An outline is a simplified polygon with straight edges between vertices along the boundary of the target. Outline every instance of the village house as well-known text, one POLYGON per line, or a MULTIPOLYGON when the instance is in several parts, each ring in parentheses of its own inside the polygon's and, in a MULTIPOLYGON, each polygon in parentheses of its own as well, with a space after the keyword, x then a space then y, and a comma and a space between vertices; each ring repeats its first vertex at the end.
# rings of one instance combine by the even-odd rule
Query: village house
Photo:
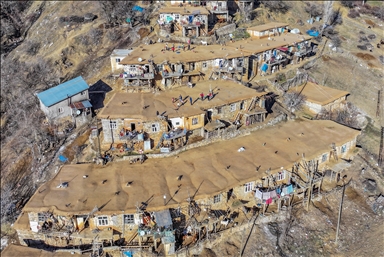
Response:
POLYGON ((210 19, 213 23, 214 25, 216 22, 220 22, 219 23, 228 21, 228 14, 229 16, 228 7, 228 2, 232 2, 230 1, 206 1, 206 5, 208 10, 210 10, 212 19, 210 19))
POLYGON ((226 77, 240 81, 243 76, 247 77, 248 57, 251 53, 234 47, 209 45, 190 45, 182 43, 177 44, 171 43, 156 43, 151 45, 142 45, 135 49, 130 55, 123 59, 120 63, 124 65, 124 69, 129 69, 139 62, 135 60, 141 60, 142 65, 147 62, 152 64, 149 68, 150 71, 154 70, 154 76, 155 80, 154 84, 162 89, 168 89, 175 86, 187 85, 189 83, 194 83, 200 80, 212 78, 212 72, 216 72, 226 76, 226 77))
POLYGON ((249 57, 247 66, 248 70, 247 74, 249 79, 253 78, 257 75, 265 75, 270 74, 285 68, 289 64, 296 64, 308 57, 315 55, 317 50, 317 44, 311 41, 312 37, 307 35, 301 35, 289 33, 280 34, 269 38, 253 39, 252 38, 242 41, 237 41, 232 43, 228 43, 227 46, 234 47, 244 52, 249 52, 253 54, 249 57))
POLYGON ((111 63, 112 72, 113 72, 124 69, 124 65, 120 64, 121 60, 122 60, 130 54, 133 50, 133 48, 129 48, 131 49, 114 49, 110 57, 111 63))
POLYGON ((37 94, 37 96, 40 102, 40 108, 45 114, 48 120, 58 120, 62 118, 72 117, 75 118, 79 116, 86 117, 91 115, 91 109, 92 105, 89 101, 88 89, 89 87, 85 80, 80 76, 56 86, 44 91, 37 94))
POLYGON ((287 33, 289 24, 285 23, 272 22, 268 23, 256 26, 250 27, 246 30, 250 35, 253 38, 259 39, 262 38, 280 35, 280 34, 287 33))
POLYGON ((305 104, 309 109, 311 111, 316 114, 320 113, 323 109, 330 112, 336 109, 341 109, 345 106, 347 98, 348 92, 332 88, 324 86, 311 82, 306 82, 304 85, 297 87, 292 88, 288 91, 293 92, 299 92, 305 96, 306 96, 305 104))
POLYGON ((202 7, 165 7, 159 10, 159 18, 158 22, 160 29, 165 31, 169 33, 179 32, 183 37, 195 37, 206 36, 208 33, 209 12, 206 8, 202 7))
POLYGON ((123 71, 120 75, 120 78, 124 79, 124 84, 126 88, 133 87, 143 87, 152 88, 154 85, 154 81, 156 72, 154 68, 153 63, 150 56, 144 59, 142 54, 141 56, 141 51, 145 51, 145 47, 144 49, 143 46, 136 48, 128 53, 124 58, 120 59, 119 64, 121 66, 123 66, 123 71))
POLYGON ((178 138, 180 146, 184 145, 189 137, 199 136, 204 137, 207 124, 210 131, 224 126, 209 125, 213 120, 213 125, 217 121, 223 121, 229 124, 236 124, 251 125, 265 120, 266 113, 264 96, 267 92, 259 92, 232 81, 203 81, 191 87, 181 87, 168 91, 157 93, 116 93, 97 116, 102 122, 104 143, 129 143, 133 141, 144 141, 144 152, 152 149, 155 145, 157 149, 162 146, 163 141, 168 141, 172 147, 176 146, 174 141, 178 138))
POLYGON ((166 250, 165 254, 170 255, 187 240, 193 237, 201 238, 220 229, 232 226, 240 207, 245 213, 252 208, 261 208, 269 205, 278 206, 277 211, 283 206, 288 206, 292 198, 309 199, 308 194, 319 193, 322 179, 321 173, 327 169, 329 165, 342 162, 341 158, 349 158, 356 144, 356 138, 361 132, 328 120, 295 120, 270 128, 256 131, 247 136, 219 142, 178 154, 177 158, 149 159, 142 164, 127 165, 127 162, 113 162, 104 167, 92 164, 63 165, 54 178, 40 187, 25 206, 22 213, 14 224, 21 244, 30 245, 43 242, 48 245, 63 246, 77 246, 95 243, 95 238, 105 245, 111 245, 120 240, 120 245, 153 246, 157 249, 162 243, 166 250), (303 158, 307 162, 312 161, 320 168, 304 174, 313 176, 313 183, 306 183, 291 172, 303 158))

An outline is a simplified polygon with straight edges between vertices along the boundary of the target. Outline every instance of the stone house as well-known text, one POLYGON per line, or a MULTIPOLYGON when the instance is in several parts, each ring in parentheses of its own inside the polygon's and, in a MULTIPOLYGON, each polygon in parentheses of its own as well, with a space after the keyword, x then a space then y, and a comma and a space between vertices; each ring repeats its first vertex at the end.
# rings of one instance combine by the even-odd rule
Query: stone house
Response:
MULTIPOLYGON (((263 97, 266 93, 261 93, 234 82, 230 81, 219 81, 205 81, 197 84, 192 87, 182 87, 176 88, 171 91, 166 91, 155 94, 151 93, 116 93, 105 106, 102 111, 98 114, 98 118, 101 119, 103 127, 104 143, 120 143, 125 142, 132 133, 143 140, 151 140, 151 147, 158 146, 166 139, 175 139, 183 137, 184 144, 188 137, 199 136, 204 136, 204 126, 215 120, 223 120, 230 124, 239 124, 250 125, 256 122, 263 122, 266 114, 263 97), (212 95, 210 101, 207 97, 211 91, 212 95), (204 100, 201 100, 200 94, 203 94, 204 100)), ((143 150, 151 150, 147 148, 143 150)))
POLYGON ((159 18, 158 22, 161 30, 163 30, 168 33, 181 32, 182 37, 198 37, 207 35, 208 33, 209 12, 206 8, 202 7, 166 7, 159 10, 159 18))
POLYGON ((121 61, 130 54, 133 50, 133 48, 129 48, 131 49, 114 49, 110 57, 111 62, 111 66, 112 72, 113 72, 124 69, 124 65, 120 64, 121 61))
POLYGON ((80 76, 51 88, 41 92, 37 94, 40 104, 41 109, 49 120, 58 120, 64 118, 70 117, 85 116, 91 115, 91 109, 92 105, 89 101, 88 89, 89 87, 85 80, 80 76))
POLYGON ((249 33, 252 38, 257 38, 257 39, 279 35, 283 33, 284 33, 288 32, 288 28, 289 24, 285 23, 274 22, 270 22, 270 23, 260 25, 247 28, 247 32, 249 33))
POLYGON ((150 88, 154 86, 154 81, 156 73, 153 64, 153 62, 150 57, 144 59, 142 52, 146 50, 141 46, 133 50, 120 61, 119 65, 123 67, 123 71, 120 75, 120 78, 124 79, 124 85, 127 87, 140 87, 145 86, 150 88))
POLYGON ((233 2, 231 1, 206 1, 206 5, 208 10, 210 10, 212 19, 210 19, 213 23, 214 24, 217 22, 221 22, 228 21, 228 16, 229 14, 228 9, 229 5, 228 7, 229 2, 233 2))
MULTIPOLYGON (((154 80, 154 84, 162 89, 167 89, 176 86, 185 85, 189 82, 194 83, 204 79, 210 79, 213 71, 229 78, 236 78, 239 80, 247 76, 248 68, 248 57, 252 54, 245 50, 241 50, 237 47, 224 46, 220 47, 213 45, 190 45, 190 51, 187 43, 177 43, 179 44, 167 43, 164 44, 157 43, 150 45, 143 45, 138 47, 128 56, 120 62, 129 69, 133 64, 137 65, 139 58, 141 65, 147 62, 151 64, 148 70, 153 71, 154 80)), ((140 77, 137 79, 146 79, 140 77)))
MULTIPOLYGON (((328 120, 300 121, 287 122, 271 128, 255 131, 250 135, 208 145, 178 154, 177 158, 167 158, 149 159, 142 164, 127 165, 125 161, 109 163, 106 167, 93 164, 77 164, 63 166, 54 178, 41 186, 27 203, 14 225, 18 235, 20 243, 24 245, 44 242, 49 245, 62 246, 76 246, 93 243, 95 236, 106 245, 112 245, 112 241, 123 239, 129 245, 136 243, 158 247, 161 243, 172 249, 176 234, 174 230, 182 231, 187 228, 179 227, 180 217, 185 220, 195 219, 199 222, 203 221, 212 210, 225 210, 229 207, 231 213, 243 206, 246 210, 252 208, 256 201, 263 205, 277 204, 278 208, 289 203, 289 199, 293 195, 305 198, 307 188, 295 179, 295 174, 290 172, 304 156, 306 161, 319 159, 319 174, 326 166, 341 162, 341 158, 348 158, 353 152, 359 131, 328 120), (339 157, 338 161, 324 156, 330 152, 330 144, 339 157), (191 203, 198 210, 199 214, 191 213, 191 203), (261 200, 257 193, 263 193, 261 200), (196 160, 192 165, 191 158, 196 160), (266 194, 269 199, 263 199, 266 194), (281 188, 282 192, 275 190, 281 188), (279 196, 272 194, 278 192, 279 196)), ((316 178, 314 189, 319 189, 322 176, 316 178)), ((214 230, 210 223, 208 230, 214 230)), ((225 221, 219 217, 218 222, 225 221)))
POLYGON ((341 109, 345 106, 348 94, 349 96, 349 92, 336 89, 324 86, 322 86, 312 82, 307 82, 306 84, 298 87, 291 88, 289 92, 299 92, 306 96, 305 104, 309 109, 311 111, 316 114, 320 113, 323 109, 330 112, 336 109, 341 109))
POLYGON ((248 57, 247 70, 248 79, 254 78, 257 75, 261 75, 270 74, 285 68, 288 64, 296 64, 308 57, 315 55, 317 51, 317 44, 311 41, 312 37, 307 35, 300 35, 288 33, 275 35, 268 38, 264 38, 258 39, 250 38, 244 41, 237 41, 226 45, 233 47, 240 49, 244 52, 248 52, 253 53, 248 57))

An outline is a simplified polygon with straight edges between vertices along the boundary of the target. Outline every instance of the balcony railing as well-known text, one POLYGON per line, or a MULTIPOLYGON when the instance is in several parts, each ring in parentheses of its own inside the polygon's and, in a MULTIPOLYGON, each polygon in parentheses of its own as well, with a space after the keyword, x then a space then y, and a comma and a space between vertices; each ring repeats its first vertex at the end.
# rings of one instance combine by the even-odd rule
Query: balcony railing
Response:
POLYGON ((178 77, 182 76, 183 74, 184 73, 178 72, 166 72, 168 73, 162 72, 162 74, 163 78, 178 77))
POLYGON ((211 11, 215 13, 216 12, 227 12, 228 10, 228 8, 227 7, 213 6, 212 8, 211 6, 211 11))
POLYGON ((203 23, 199 21, 195 21, 191 22, 181 22, 182 26, 198 26, 198 27, 202 25, 204 26, 204 23, 203 23))
POLYGON ((136 74, 124 74, 123 77, 125 79, 153 79, 154 77, 154 73, 152 72, 148 72, 150 73, 136 74))
POLYGON ((243 71, 243 67, 234 67, 228 66, 230 67, 226 67, 216 68, 216 71, 223 72, 233 73, 237 72, 241 72, 243 71))

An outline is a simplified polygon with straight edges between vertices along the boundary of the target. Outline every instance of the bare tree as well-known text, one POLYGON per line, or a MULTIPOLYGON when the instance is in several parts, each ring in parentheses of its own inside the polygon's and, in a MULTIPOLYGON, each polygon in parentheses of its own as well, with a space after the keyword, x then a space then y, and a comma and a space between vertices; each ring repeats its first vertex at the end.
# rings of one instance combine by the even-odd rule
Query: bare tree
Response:
POLYGON ((321 5, 314 3, 307 3, 307 5, 305 7, 305 11, 310 14, 311 18, 312 17, 322 16, 323 14, 323 7, 321 5))
POLYGON ((324 7, 323 16, 323 20, 324 24, 330 24, 328 23, 333 11, 333 2, 335 1, 324 1, 324 7))
POLYGON ((298 92, 288 92, 284 94, 283 99, 284 99, 283 101, 284 103, 291 112, 294 112, 300 110, 305 103, 306 98, 305 95, 301 94, 298 92))
POLYGON ((356 128, 361 127, 361 125, 358 119, 358 117, 361 113, 358 108, 354 105, 352 103, 348 102, 344 108, 329 110, 323 108, 320 113, 315 117, 318 119, 327 119, 332 120, 345 125, 348 126, 356 128))
POLYGON ((265 7, 269 9, 269 11, 277 13, 283 13, 283 14, 287 12, 291 7, 287 2, 279 0, 280 1, 260 1, 265 7))

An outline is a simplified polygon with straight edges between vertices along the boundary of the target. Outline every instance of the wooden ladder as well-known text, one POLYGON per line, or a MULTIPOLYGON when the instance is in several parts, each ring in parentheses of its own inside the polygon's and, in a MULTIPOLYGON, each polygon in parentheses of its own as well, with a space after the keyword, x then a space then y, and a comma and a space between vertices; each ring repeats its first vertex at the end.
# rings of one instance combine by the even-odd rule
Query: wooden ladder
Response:
POLYGON ((256 101, 256 97, 252 98, 252 100, 250 104, 247 109, 247 111, 251 111, 249 110, 253 109, 253 107, 256 101))

